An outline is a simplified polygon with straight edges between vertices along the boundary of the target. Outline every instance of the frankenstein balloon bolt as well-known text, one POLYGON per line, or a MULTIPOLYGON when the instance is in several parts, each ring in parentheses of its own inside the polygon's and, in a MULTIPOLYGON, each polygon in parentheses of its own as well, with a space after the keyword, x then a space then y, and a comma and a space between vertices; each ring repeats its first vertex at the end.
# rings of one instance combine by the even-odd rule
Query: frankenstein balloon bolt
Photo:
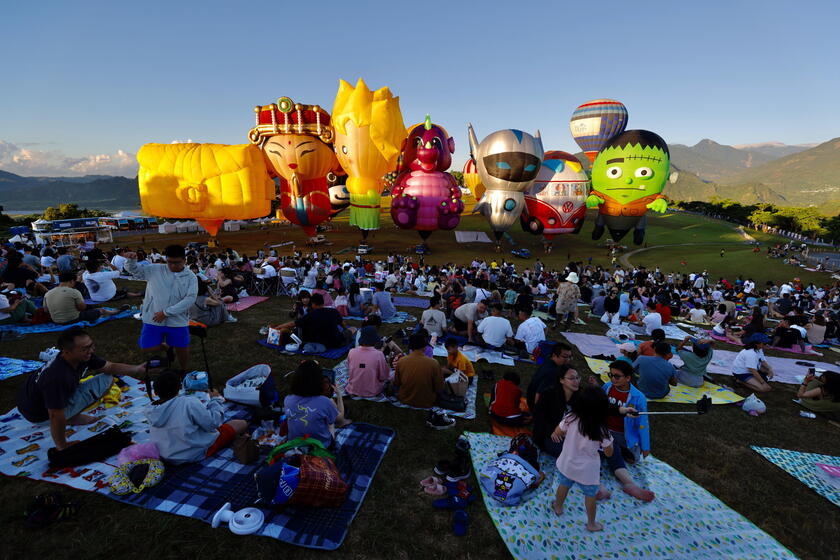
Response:
POLYGON ((592 190, 586 202, 588 208, 598 207, 600 212, 591 238, 598 240, 603 235, 605 227, 609 229, 614 240, 619 242, 629 230, 634 229, 634 244, 641 244, 644 238, 646 223, 645 215, 648 209, 661 213, 667 211, 667 201, 661 193, 669 178, 670 166, 668 146, 658 134, 644 130, 629 130, 609 139, 597 154, 592 169, 592 190))
POLYGON ((399 98, 393 96, 388 88, 384 87, 372 92, 360 78, 355 87, 341 79, 333 109, 332 122, 335 129, 334 147, 339 163, 348 176, 346 185, 350 195, 350 223, 365 231, 378 229, 380 224, 380 197, 384 186, 383 176, 395 169, 406 132, 399 106, 399 98))

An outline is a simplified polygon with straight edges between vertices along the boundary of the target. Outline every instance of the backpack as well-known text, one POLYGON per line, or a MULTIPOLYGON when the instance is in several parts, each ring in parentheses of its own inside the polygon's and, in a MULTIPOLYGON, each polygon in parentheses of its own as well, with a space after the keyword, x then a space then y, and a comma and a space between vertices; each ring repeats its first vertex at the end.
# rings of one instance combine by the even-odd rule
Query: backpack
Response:
POLYGON ((486 494, 500 503, 507 506, 515 506, 530 497, 531 491, 539 485, 544 476, 539 470, 535 468, 524 458, 516 454, 507 452, 502 454, 483 468, 479 475, 479 481, 486 494))

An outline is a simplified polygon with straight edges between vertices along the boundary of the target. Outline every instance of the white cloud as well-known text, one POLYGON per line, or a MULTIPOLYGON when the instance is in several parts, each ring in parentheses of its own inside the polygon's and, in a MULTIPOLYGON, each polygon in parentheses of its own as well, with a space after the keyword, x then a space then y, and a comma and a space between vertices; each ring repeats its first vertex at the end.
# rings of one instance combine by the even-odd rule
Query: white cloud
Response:
POLYGON ((23 176, 79 176, 95 174, 100 175, 119 175, 129 177, 137 176, 138 164, 134 154, 119 150, 113 154, 98 154, 81 157, 74 157, 68 156, 59 150, 38 150, 8 142, 0 140, 0 169, 23 176))

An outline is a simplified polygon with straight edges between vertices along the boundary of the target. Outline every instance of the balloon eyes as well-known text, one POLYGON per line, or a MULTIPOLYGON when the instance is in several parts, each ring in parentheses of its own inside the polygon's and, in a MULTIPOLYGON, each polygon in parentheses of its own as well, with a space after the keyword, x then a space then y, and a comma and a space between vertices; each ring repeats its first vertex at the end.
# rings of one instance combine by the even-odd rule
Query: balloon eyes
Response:
POLYGON ((635 177, 640 178, 649 178, 653 176, 653 172, 651 168, 647 167, 639 167, 635 172, 635 177))
POLYGON ((506 162, 502 161, 496 163, 497 168, 502 169, 507 169, 507 170, 511 169, 511 165, 506 162))
POLYGON ((440 145, 440 139, 436 137, 434 139, 433 137, 432 144, 435 146, 439 147, 440 145))
POLYGON ((346 145, 343 145, 341 148, 341 150, 344 155, 348 154, 348 150, 346 145))
POLYGON ((616 178, 620 178, 622 175, 622 171, 621 167, 615 166, 614 166, 607 169, 606 172, 607 177, 615 179, 616 178))
POLYGON ((534 164, 530 164, 524 167, 524 171, 529 172, 530 172, 536 169, 536 167, 534 164))
POLYGON ((516 205, 516 201, 513 199, 506 199, 504 203, 504 209, 507 211, 512 211, 515 209, 516 205))
POLYGON ((417 148, 422 147, 423 143, 423 141, 421 137, 417 137, 415 140, 415 144, 417 148))

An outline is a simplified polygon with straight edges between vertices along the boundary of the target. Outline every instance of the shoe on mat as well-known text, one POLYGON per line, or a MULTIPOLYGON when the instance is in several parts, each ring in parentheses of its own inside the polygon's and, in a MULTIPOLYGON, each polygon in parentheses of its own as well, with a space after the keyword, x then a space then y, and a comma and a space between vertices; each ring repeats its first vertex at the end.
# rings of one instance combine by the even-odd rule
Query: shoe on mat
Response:
POLYGON ((453 533, 457 536, 462 536, 466 535, 469 525, 469 515, 465 509, 458 509, 453 514, 452 521, 453 533))
POLYGON ((470 477, 472 473, 470 462, 468 456, 466 459, 458 460, 452 463, 449 470, 446 475, 446 480, 449 482, 456 482, 464 480, 470 477))
POLYGON ((451 468, 451 461, 445 460, 438 461, 433 470, 436 475, 440 477, 445 477, 451 468))
POLYGON ((437 485, 442 484, 442 480, 439 478, 434 476, 430 476, 420 481, 420 484, 423 488, 436 486, 437 485))
POLYGON ((444 414, 435 413, 426 420, 426 425, 433 429, 440 430, 452 428, 455 424, 455 420, 449 417, 444 414))
POLYGON ((439 481, 432 485, 424 487, 424 493, 435 496, 443 496, 448 493, 448 489, 439 481))

